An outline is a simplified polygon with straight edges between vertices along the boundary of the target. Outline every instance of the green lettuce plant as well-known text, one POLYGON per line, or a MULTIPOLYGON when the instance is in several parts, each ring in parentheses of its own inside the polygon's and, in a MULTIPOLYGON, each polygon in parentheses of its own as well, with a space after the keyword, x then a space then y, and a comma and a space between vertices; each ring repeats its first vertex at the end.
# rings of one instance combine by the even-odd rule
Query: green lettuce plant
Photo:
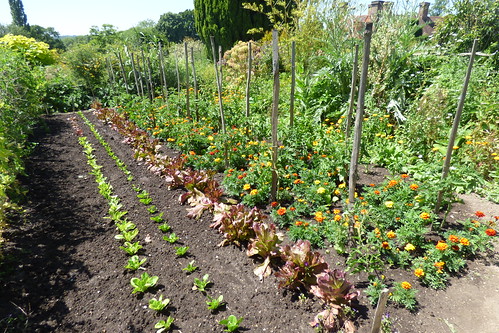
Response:
POLYGON ((163 299, 163 295, 160 295, 158 299, 154 298, 150 299, 149 302, 149 308, 159 312, 165 309, 170 302, 170 299, 163 299))
POLYGON ((155 286, 159 278, 158 276, 151 276, 146 272, 144 272, 139 279, 135 277, 130 280, 130 283, 134 289, 131 294, 134 294, 138 292, 142 292, 143 293, 153 286, 155 286))
POLYGON ((123 267, 125 268, 134 271, 138 269, 143 268, 141 267, 147 260, 147 258, 145 258, 141 260, 138 255, 133 255, 133 256, 129 258, 127 264, 123 267))
POLYGON ((156 333, 161 333, 170 330, 172 325, 175 319, 169 316, 165 322, 165 320, 161 320, 156 323, 154 327, 157 329, 156 333))
POLYGON ((233 315, 229 315, 227 318, 220 321, 219 324, 224 326, 227 328, 223 331, 229 332, 233 332, 235 331, 239 328, 239 324, 243 321, 243 318, 237 318, 237 317, 233 315))
POLYGON ((126 242, 125 241, 124 246, 120 246, 120 248, 128 254, 130 255, 134 255, 137 254, 140 249, 142 249, 142 247, 139 242, 140 241, 138 241, 134 243, 126 242))
POLYGON ((207 286, 212 282, 208 280, 210 275, 206 274, 204 275, 203 275, 202 279, 194 278, 194 285, 192 288, 193 290, 197 290, 204 293, 205 292, 207 287, 207 286))

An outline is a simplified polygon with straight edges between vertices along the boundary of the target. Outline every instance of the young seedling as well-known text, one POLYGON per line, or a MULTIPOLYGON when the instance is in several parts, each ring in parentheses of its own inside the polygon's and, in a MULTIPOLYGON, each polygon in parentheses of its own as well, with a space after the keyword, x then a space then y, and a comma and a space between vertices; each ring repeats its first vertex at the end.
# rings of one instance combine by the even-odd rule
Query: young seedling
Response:
POLYGON ((158 229, 162 231, 163 232, 168 232, 171 228, 166 222, 158 226, 158 229))
POLYGON ((148 290, 150 288, 156 285, 157 282, 159 277, 157 276, 149 276, 147 272, 144 272, 141 276, 140 278, 132 278, 130 281, 131 285, 135 288, 134 289, 131 294, 134 294, 138 292, 144 292, 148 290))
POLYGON ((135 192, 137 192, 137 193, 142 191, 140 187, 135 185, 132 186, 132 187, 135 192))
POLYGON ((189 246, 184 246, 182 247, 175 247, 176 253, 176 255, 180 257, 184 256, 187 252, 189 248, 189 246))
POLYGON ((214 311, 216 310, 224 304, 223 299, 223 295, 221 295, 217 298, 213 298, 208 295, 207 296, 208 300, 206 302, 207 305, 210 310, 214 311))
POLYGON ((121 234, 115 235, 115 239, 122 240, 127 241, 125 242, 130 242, 138 235, 139 231, 138 229, 134 229, 130 231, 123 231, 121 234))
POLYGON ((239 328, 239 324, 242 322, 243 318, 237 318, 237 317, 233 315, 228 315, 230 316, 226 319, 220 321, 219 324, 220 324, 226 327, 227 328, 223 331, 229 332, 233 332, 235 331, 239 328))
POLYGON ((201 278, 203 279, 194 278, 194 285, 192 288, 192 290, 197 290, 201 292, 206 292, 206 289, 209 283, 210 285, 211 281, 208 280, 209 276, 210 275, 206 274, 201 278))
POLYGON ((157 323, 155 324, 155 328, 159 330, 156 331, 156 333, 161 333, 170 329, 175 319, 169 316, 165 322, 165 320, 161 320, 157 323))
POLYGON ((128 261, 127 265, 124 266, 125 269, 129 269, 133 271, 143 268, 141 267, 147 260, 147 258, 140 260, 138 255, 133 255, 128 261))
POLYGON ((191 273, 195 271, 198 267, 194 265, 195 261, 194 259, 193 261, 192 261, 184 268, 182 268, 182 270, 187 271, 189 273, 191 273))
POLYGON ((172 244, 179 240, 180 239, 175 233, 171 233, 171 234, 167 236, 163 236, 163 239, 167 241, 172 244))
POLYGON ((170 299, 163 299, 163 297, 161 294, 158 299, 154 298, 150 299, 149 302, 149 308, 159 312, 166 308, 170 301, 170 299))
POLYGON ((120 232, 124 232, 129 231, 136 228, 136 225, 129 221, 125 220, 119 223, 116 223, 117 228, 120 232))
POLYGON ((124 250, 127 254, 131 255, 135 255, 142 247, 139 243, 139 241, 138 241, 134 243, 126 242, 125 241, 124 246, 120 246, 120 249, 124 250))
POLYGON ((157 211, 157 207, 154 205, 150 205, 152 206, 147 207, 148 212, 151 214, 155 214, 157 211))
POLYGON ((164 222, 163 217, 162 219, 163 213, 162 211, 161 213, 156 216, 150 217, 150 221, 151 220, 157 223, 161 223, 164 222))
POLYGON ((152 199, 147 191, 143 190, 142 192, 137 195, 137 196, 139 199, 139 201, 145 205, 149 205, 152 201, 152 199))

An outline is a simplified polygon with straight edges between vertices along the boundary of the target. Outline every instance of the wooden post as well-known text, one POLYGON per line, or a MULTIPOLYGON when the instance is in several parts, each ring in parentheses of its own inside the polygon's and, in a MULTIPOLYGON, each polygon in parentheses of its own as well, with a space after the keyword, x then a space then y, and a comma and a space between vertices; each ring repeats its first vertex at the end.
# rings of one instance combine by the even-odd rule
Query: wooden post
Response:
POLYGON ((249 117, 250 113, 250 85, 251 81, 252 61, 252 45, 250 40, 248 43, 248 55, 247 62, 248 66, 247 73, 246 96, 246 105, 245 114, 247 118, 249 117))
POLYGON ((114 86, 115 84, 115 77, 111 62, 110 58, 108 57, 106 57, 106 66, 108 71, 109 81, 110 79, 110 84, 114 86))
POLYGON ((186 101, 186 109, 187 117, 189 118, 191 117, 190 108, 190 103, 189 96, 190 98, 190 93, 189 88, 190 90, 189 79, 189 70, 188 51, 188 47, 187 42, 184 42, 185 63, 186 77, 185 76, 186 101))
POLYGON ((134 75, 135 82, 137 94, 142 97, 143 97, 143 91, 140 89, 141 87, 139 83, 138 74, 135 65, 134 54, 132 53, 130 53, 130 58, 132 66, 132 70, 134 75))
POLYGON ((384 313, 389 293, 389 290, 386 288, 381 291, 378 301, 377 307, 376 309, 372 328, 371 333, 378 333, 380 332, 381 324, 382 317, 384 313))
POLYGON ((198 92, 198 88, 196 72, 195 66, 194 55, 194 49, 195 48, 191 47, 191 57, 193 76, 194 83, 194 87, 195 101, 196 99, 195 106, 195 120, 197 121, 199 120, 198 107, 198 97, 199 99, 198 92))
POLYGON ((126 93, 129 94, 128 82, 127 81, 126 74, 124 66, 121 55, 120 51, 119 53, 118 51, 117 56, 119 61, 120 67, 124 81, 125 85, 126 93))
POLYGON ((219 107, 221 124, 223 136, 224 144, 224 162, 225 168, 228 168, 228 149, 226 139, 226 133, 227 135, 226 128, 225 119, 223 107, 222 94, 222 87, 217 66, 216 50, 215 45, 214 36, 210 36, 211 43, 212 49, 212 53, 216 78, 218 93, 219 107))
POLYGON ((274 80, 273 91, 273 100, 271 120, 272 130, 272 175, 271 190, 270 201, 276 201, 277 196, 278 182, 277 166, 278 152, 278 139, 277 135, 278 119, 278 114, 279 92, 280 87, 279 74, 279 55, 278 36, 278 32, 275 28, 272 32, 272 46, 273 54, 272 58, 273 68, 273 76, 274 80))
MULTIPOLYGON (((143 69, 143 74, 145 83, 146 91, 151 101, 151 95, 148 79, 146 75, 146 66, 147 66, 145 58, 144 52, 145 51, 141 50, 141 54, 143 69)), ((140 62, 139 64, 139 69, 140 67, 140 62)), ((142 81, 142 76, 141 78, 141 83, 142 81)), ((142 74, 142 71, 141 72, 142 74)))
POLYGON ((352 71, 351 84, 350 98, 349 103, 349 107, 348 112, 346 116, 346 121, 345 140, 347 143, 350 136, 350 129, 354 104, 355 94, 356 90, 356 86, 358 67, 358 52, 359 48, 358 44, 355 45, 354 58, 354 62, 352 71))
POLYGON ((181 89, 180 76, 179 72, 178 59, 177 52, 175 49, 175 65, 177 80, 177 102, 178 114, 180 117, 181 113, 180 99, 181 89))
POLYGON ((357 168, 360 152, 361 141, 362 125, 364 114, 364 105, 369 61, 370 51, 370 46, 373 24, 367 22, 364 34, 364 43, 362 72, 359 87, 359 91, 356 115, 355 124, 355 129, 349 174, 349 202, 347 206, 352 207, 355 199, 356 179, 357 175, 357 168))
POLYGON ((222 47, 220 44, 218 48, 219 58, 219 66, 220 76, 219 74, 220 85, 222 85, 223 79, 223 58, 222 47))
POLYGON ((291 49, 291 82, 290 103, 290 122, 289 124, 291 129, 294 125, 294 97, 295 93, 296 75, 296 42, 292 40, 291 49))
POLYGON ((155 96, 154 90, 154 86, 152 78, 152 70, 151 66, 150 57, 147 57, 148 75, 149 86, 150 92, 151 101, 154 100, 155 96))
POLYGON ((168 87, 167 85, 165 67, 164 60, 161 43, 159 43, 159 52, 160 68, 163 86, 164 94, 165 99, 168 104, 168 87))
MULTIPOLYGON (((476 52, 477 39, 475 39, 473 43, 472 49, 468 66, 464 82, 463 87, 459 100, 456 113, 454 119, 448 145, 441 178, 442 182, 447 176, 449 172, 451 158, 455 141, 464 104, 471 75, 474 60, 476 52)), ((443 190, 439 190, 438 196, 434 212, 438 214, 443 196, 443 190)), ((444 221, 442 221, 442 225, 440 227, 443 225, 444 221)))

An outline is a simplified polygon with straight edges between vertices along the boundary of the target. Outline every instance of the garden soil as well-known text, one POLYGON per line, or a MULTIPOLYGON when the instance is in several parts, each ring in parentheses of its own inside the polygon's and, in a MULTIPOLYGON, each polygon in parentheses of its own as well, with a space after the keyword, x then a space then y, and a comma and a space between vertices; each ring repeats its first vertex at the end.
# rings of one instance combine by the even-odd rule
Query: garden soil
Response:
MULTIPOLYGON (((44 117, 43 126, 37 127, 33 141, 38 142, 27 162, 27 171, 20 181, 28 191, 24 205, 25 213, 3 234, 7 240, 1 249, 3 258, 0 262, 0 327, 9 332, 155 332, 154 323, 171 316, 175 318, 173 333, 222 332, 223 328, 218 322, 231 314, 244 318, 239 331, 285 333, 314 332, 309 323, 323 307, 317 299, 278 289, 276 277, 272 276, 261 281, 254 274, 255 260, 248 257, 243 249, 233 246, 218 247, 223 236, 209 227, 212 217, 206 213, 198 220, 186 218, 186 207, 179 204, 180 190, 169 190, 164 181, 133 160, 131 149, 123 143, 119 134, 97 120, 91 112, 85 112, 120 159, 125 162, 134 176, 133 183, 148 191, 158 209, 179 237, 181 245, 189 246, 187 258, 176 258, 174 246, 165 242, 145 206, 138 201, 130 183, 76 114, 61 114, 44 117), (128 213, 128 219, 136 223, 139 230, 139 239, 144 246, 141 257, 147 257, 145 268, 149 274, 159 276, 158 286, 143 295, 133 294, 130 279, 141 274, 123 269, 128 257, 119 247, 116 228, 107 218, 107 202, 100 195, 76 135, 69 122, 68 117, 75 117, 94 148, 97 160, 128 213), (209 273, 210 287, 207 293, 213 297, 224 296, 225 306, 215 313, 207 309, 205 296, 192 289, 194 276, 199 278, 209 273), (148 300, 161 293, 171 300, 166 312, 158 314, 148 308, 148 300), (190 274, 182 270, 192 259, 200 269, 190 274)), ((458 333, 499 333, 499 257, 496 249, 474 259, 460 276, 452 278, 448 289, 437 291, 421 287, 410 272, 395 269, 386 272, 387 281, 409 280, 418 290, 418 311, 412 313, 389 302, 386 311, 390 317, 393 332, 458 333)), ((478 209, 490 216, 499 214, 499 206, 473 195, 462 196, 462 202, 454 205, 449 217, 451 221, 471 217, 478 209)), ((370 332, 374 309, 362 295, 356 307, 358 332, 370 332)), ((361 172, 361 181, 368 183, 381 181, 384 174, 382 169, 371 168, 368 172, 361 172)), ((360 291, 367 286, 365 276, 348 276, 360 291)), ((341 265, 344 259, 331 253, 325 255, 330 266, 341 265)))

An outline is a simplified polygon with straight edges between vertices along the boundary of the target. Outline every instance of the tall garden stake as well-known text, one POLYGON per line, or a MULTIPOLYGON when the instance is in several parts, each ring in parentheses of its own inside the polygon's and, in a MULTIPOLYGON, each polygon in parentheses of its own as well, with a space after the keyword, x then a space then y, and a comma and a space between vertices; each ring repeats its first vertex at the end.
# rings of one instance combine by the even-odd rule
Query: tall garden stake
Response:
POLYGON ((294 97, 295 93, 296 75, 296 42, 292 40, 291 49, 291 82, 290 103, 290 128, 292 128, 294 124, 294 97))
MULTIPOLYGON (((454 144, 457 133, 462 112, 471 75, 473 64, 476 52, 477 39, 475 39, 473 43, 472 49, 468 66, 464 82, 463 87, 459 100, 456 113, 454 119, 448 145, 441 178, 443 183, 449 172, 451 157, 452 155, 454 144)), ((435 208, 434 212, 437 213, 440 209, 440 207, 444 192, 443 189, 439 191, 435 208)), ((444 221, 442 221, 442 225, 439 227, 442 227, 444 221)))
POLYGON ((178 59, 177 52, 175 49, 175 65, 177 80, 177 104, 178 114, 180 117, 181 113, 180 99, 181 89, 180 76, 179 72, 178 59))
POLYGON ((248 50, 247 67, 248 65, 247 72, 246 93, 246 103, 245 114, 247 118, 249 117, 250 113, 250 85, 251 81, 252 61, 252 45, 250 40, 248 43, 248 50))
POLYGON ((359 90, 355 124, 355 129, 349 174, 349 201, 348 205, 351 207, 354 203, 357 177, 357 167, 360 153, 362 126, 364 111, 364 104, 369 62, 370 50, 370 42, 371 42, 373 23, 367 23, 364 35, 364 41, 363 60, 361 77, 359 86, 359 90))
POLYGON ((122 74, 125 86, 125 87, 127 94, 129 93, 129 89, 127 79, 125 70, 122 58, 120 52, 117 52, 118 62, 119 60, 120 67, 122 74))
POLYGON ((273 99, 271 120, 272 132, 272 171, 271 194, 271 201, 275 201, 277 197, 278 179, 277 169, 278 147, 277 129, 278 125, 278 114, 279 92, 280 85, 279 76, 279 59, 278 32, 275 28, 272 33, 272 46, 273 54, 272 52, 273 76, 274 80, 273 89, 273 99))
POLYGON ((220 77, 219 79, 219 74, 217 66, 216 50, 215 45, 214 36, 210 36, 210 38, 212 49, 212 54, 213 58, 216 77, 218 91, 218 95, 221 125, 222 129, 224 145, 224 158, 225 168, 228 168, 228 154, 226 130, 225 118, 223 109, 222 92, 222 83, 220 77))
POLYGON ((350 136, 350 129, 354 104, 355 95, 356 89, 357 76, 358 68, 358 51, 359 47, 357 43, 355 46, 354 57, 354 62, 352 71, 351 84, 350 96, 348 114, 347 112, 346 121, 345 140, 347 143, 350 136))
POLYGON ((141 92, 140 86, 138 78, 138 74, 135 65, 134 53, 130 53, 130 58, 132 66, 132 70, 134 75, 135 82, 137 94, 142 97, 143 97, 143 92, 141 92))
POLYGON ((197 121, 199 120, 198 107, 198 86, 196 72, 194 57, 194 49, 195 48, 191 47, 191 57, 193 76, 194 85, 195 103, 195 120, 197 121))
POLYGON ((188 47, 187 42, 184 42, 185 63, 186 76, 185 80, 186 98, 186 109, 187 117, 191 118, 190 105, 190 101, 189 99, 190 95, 190 90, 189 92, 190 87, 189 82, 189 74, 188 47))
POLYGON ((168 102, 168 88, 166 78, 165 66, 163 52, 161 43, 159 43, 158 50, 159 53, 160 69, 162 79, 164 94, 165 100, 167 104, 168 102))

